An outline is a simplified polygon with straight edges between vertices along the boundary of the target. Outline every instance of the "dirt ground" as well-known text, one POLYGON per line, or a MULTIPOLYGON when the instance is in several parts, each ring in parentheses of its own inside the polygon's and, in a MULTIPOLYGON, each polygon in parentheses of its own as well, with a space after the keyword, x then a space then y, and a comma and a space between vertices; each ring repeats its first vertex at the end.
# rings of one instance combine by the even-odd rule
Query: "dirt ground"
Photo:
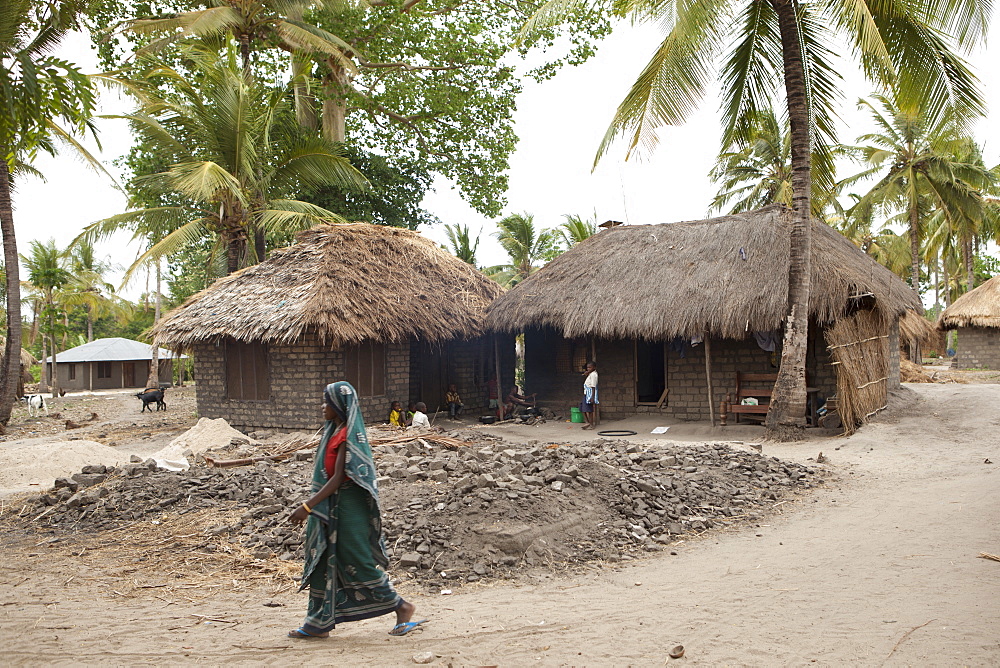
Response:
MULTIPOLYGON (((535 573, 519 581, 466 586, 449 595, 432 595, 404 583, 400 590, 429 621, 423 629, 403 638, 389 638, 387 618, 342 625, 327 641, 290 641, 283 634, 300 623, 305 601, 286 573, 262 566, 259 573, 221 570, 194 578, 183 566, 194 555, 178 553, 176 561, 148 564, 142 552, 126 551, 113 533, 96 542, 41 536, 29 545, 5 535, 0 546, 0 632, 7 664, 218 665, 235 662, 244 665, 414 665, 413 656, 430 651, 434 665, 472 666, 779 665, 1000 665, 1000 562, 979 558, 980 553, 1000 554, 1000 438, 1000 384, 912 384, 913 403, 846 438, 817 435, 803 444, 763 444, 764 453, 803 463, 822 451, 839 475, 836 482, 784 506, 785 511, 750 529, 714 531, 670 546, 669 550, 614 566, 599 563, 558 574, 535 573), (683 659, 670 660, 667 653, 678 643, 686 648, 683 659)), ((717 428, 677 424, 668 431, 668 438, 760 441, 759 427, 717 428)), ((593 436, 559 423, 497 431, 514 440, 569 441, 593 436)), ((157 423, 128 418, 120 433, 109 425, 106 432, 126 447, 128 428, 152 441, 157 423)), ((628 424, 642 438, 648 424, 628 424)), ((126 401, 121 410, 139 411, 126 401)))

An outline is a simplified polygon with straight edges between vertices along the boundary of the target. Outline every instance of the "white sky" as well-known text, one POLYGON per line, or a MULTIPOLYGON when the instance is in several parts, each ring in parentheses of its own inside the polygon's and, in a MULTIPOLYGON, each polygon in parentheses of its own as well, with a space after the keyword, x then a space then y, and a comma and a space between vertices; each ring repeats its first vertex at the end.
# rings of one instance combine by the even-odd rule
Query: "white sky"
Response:
MULTIPOLYGON (((718 100, 710 96, 685 126, 661 130, 658 150, 643 160, 624 161, 625 144, 614 146, 595 171, 590 170, 596 149, 617 106, 662 38, 656 28, 623 26, 602 43, 596 56, 580 67, 563 69, 555 78, 540 84, 526 80, 515 117, 515 130, 521 141, 512 157, 506 213, 527 212, 535 215, 536 226, 556 227, 567 213, 639 224, 671 222, 704 218, 715 190, 708 176, 719 147, 718 100)), ((105 176, 96 173, 66 153, 54 159, 42 157, 35 163, 48 180, 24 179, 15 194, 15 224, 19 249, 23 254, 32 240, 54 238, 64 247, 86 224, 124 211, 126 201, 105 176)), ((507 259, 491 235, 496 226, 463 202, 448 182, 439 180, 423 205, 445 223, 469 224, 473 236, 480 229, 479 263, 486 265, 502 263, 507 259)), ((841 142, 850 143, 868 129, 865 114, 856 111, 856 100, 871 91, 858 74, 848 72, 842 109, 841 142)), ((981 79, 990 110, 1000 109, 1000 78, 993 63, 1000 62, 1000 50, 994 45, 968 57, 981 79)), ((99 120, 102 162, 115 174, 111 161, 128 151, 130 144, 129 129, 124 121, 99 120)), ((984 147, 987 166, 1000 163, 1000 128, 988 118, 980 122, 974 136, 984 147)), ((99 244, 97 252, 125 268, 135 259, 138 247, 124 236, 99 244)), ((97 67, 87 37, 72 34, 59 52, 85 69, 97 67)), ((113 93, 102 93, 100 113, 122 113, 133 106, 113 93)), ((421 231, 439 242, 445 241, 441 225, 421 231)), ((140 277, 125 292, 134 299, 145 288, 140 277)))

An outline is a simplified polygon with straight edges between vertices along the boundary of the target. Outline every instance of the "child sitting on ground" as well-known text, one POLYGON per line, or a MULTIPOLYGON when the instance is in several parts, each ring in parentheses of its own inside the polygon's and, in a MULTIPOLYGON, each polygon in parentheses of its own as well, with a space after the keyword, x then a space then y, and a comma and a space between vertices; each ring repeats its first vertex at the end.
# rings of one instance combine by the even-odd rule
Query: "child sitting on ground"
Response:
POLYGON ((448 388, 448 392, 446 394, 446 400, 448 404, 449 416, 452 420, 457 420, 462 408, 464 407, 455 384, 451 384, 448 388))
POLYGON ((430 422, 425 412, 427 410, 425 402, 419 402, 415 404, 415 411, 412 416, 411 425, 415 428, 430 428, 430 422))
POLYGON ((391 426, 402 427, 406 427, 406 422, 401 403, 399 400, 392 402, 390 411, 388 417, 388 421, 391 426))

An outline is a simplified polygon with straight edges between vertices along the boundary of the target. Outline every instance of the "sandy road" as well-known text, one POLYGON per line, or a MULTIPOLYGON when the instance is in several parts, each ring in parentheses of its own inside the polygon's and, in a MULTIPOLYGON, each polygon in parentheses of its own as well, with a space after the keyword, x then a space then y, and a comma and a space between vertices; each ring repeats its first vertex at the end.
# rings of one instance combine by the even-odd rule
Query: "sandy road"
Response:
MULTIPOLYGON (((216 593, 189 601, 118 597, 113 592, 116 580, 100 561, 37 558, 0 566, 0 635, 6 664, 203 665, 413 665, 412 655, 429 650, 439 656, 434 665, 662 666, 666 664, 729 665, 1000 665, 1000 563, 976 557, 981 552, 1000 552, 1000 385, 951 385, 912 386, 920 400, 892 421, 870 425, 851 438, 823 442, 824 453, 841 473, 840 480, 757 528, 713 536, 620 568, 538 580, 530 584, 464 588, 452 596, 413 596, 421 614, 431 620, 424 630, 403 638, 388 638, 386 618, 341 626, 329 641, 289 641, 283 633, 299 623, 304 597, 286 592, 272 598, 286 607, 263 607, 273 596, 244 582, 236 591, 221 579, 216 593), (687 647, 684 659, 669 660, 666 653, 677 643, 687 647), (208 623, 193 613, 227 621, 208 623)), ((765 446, 765 453, 800 460, 817 454, 815 444, 765 446)))

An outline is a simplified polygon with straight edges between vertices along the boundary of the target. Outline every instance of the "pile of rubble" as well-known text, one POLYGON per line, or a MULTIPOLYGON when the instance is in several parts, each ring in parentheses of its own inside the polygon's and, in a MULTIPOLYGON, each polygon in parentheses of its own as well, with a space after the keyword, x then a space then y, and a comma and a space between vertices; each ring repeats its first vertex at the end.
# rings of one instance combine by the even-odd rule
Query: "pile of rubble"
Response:
MULTIPOLYGON (((435 448, 417 439, 403 445, 376 447, 384 526, 394 574, 416 577, 435 590, 485 578, 511 577, 521 569, 543 566, 550 569, 593 560, 616 561, 642 552, 660 550, 685 534, 756 520, 780 499, 823 482, 821 467, 807 467, 722 444, 649 446, 601 439, 575 445, 547 445, 536 442, 517 447, 476 433, 474 445, 453 449, 435 448)), ((88 466, 71 478, 57 480, 53 490, 28 500, 19 513, 20 524, 58 530, 97 532, 131 523, 158 524, 174 516, 200 511, 206 519, 197 548, 206 553, 238 544, 259 559, 298 560, 301 556, 302 530, 286 522, 289 512, 308 496, 312 454, 304 451, 291 460, 230 469, 209 468, 201 464, 182 472, 161 471, 151 459, 118 467, 88 466)))

